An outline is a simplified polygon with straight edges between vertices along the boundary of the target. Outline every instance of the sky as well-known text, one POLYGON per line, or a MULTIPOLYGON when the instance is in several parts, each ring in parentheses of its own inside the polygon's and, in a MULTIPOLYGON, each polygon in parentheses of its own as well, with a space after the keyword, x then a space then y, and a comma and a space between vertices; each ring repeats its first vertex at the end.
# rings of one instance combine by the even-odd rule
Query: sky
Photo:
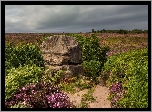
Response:
POLYGON ((121 29, 130 30, 137 29, 148 30, 148 5, 6 5, 5 8, 5 32, 8 33, 48 33, 73 32, 77 33, 78 32, 91 32, 93 28, 95 30, 100 30, 104 29, 109 30, 117 30, 121 29))

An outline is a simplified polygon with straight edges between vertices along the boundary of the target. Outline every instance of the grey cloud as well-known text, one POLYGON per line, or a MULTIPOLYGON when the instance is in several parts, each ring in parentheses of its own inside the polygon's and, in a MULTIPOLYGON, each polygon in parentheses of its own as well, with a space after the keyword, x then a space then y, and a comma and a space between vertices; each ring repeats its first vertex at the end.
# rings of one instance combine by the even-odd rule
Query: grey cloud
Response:
POLYGON ((18 5, 16 6, 10 5, 5 7, 6 13, 5 18, 6 32, 32 32, 30 31, 37 32, 81 32, 89 32, 93 28, 97 30, 106 29, 130 29, 134 28, 141 29, 148 29, 148 6, 137 6, 131 5, 133 6, 123 5, 125 6, 120 5, 114 6, 116 5, 88 5, 84 6, 80 5, 70 5, 66 6, 60 5, 61 6, 55 5, 47 5, 43 6, 43 5, 39 6, 33 5, 35 6, 28 5, 22 6, 18 5))

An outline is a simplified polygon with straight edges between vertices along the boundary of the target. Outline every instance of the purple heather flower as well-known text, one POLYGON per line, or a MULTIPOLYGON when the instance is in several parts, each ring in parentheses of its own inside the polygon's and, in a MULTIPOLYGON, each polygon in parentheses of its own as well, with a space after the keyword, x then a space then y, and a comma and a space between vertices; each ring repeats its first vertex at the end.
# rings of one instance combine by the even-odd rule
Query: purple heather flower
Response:
POLYGON ((37 108, 38 104, 41 107, 47 108, 48 103, 49 105, 49 107, 54 108, 61 108, 65 107, 69 108, 73 106, 72 105, 70 101, 68 96, 64 93, 62 93, 59 89, 54 87, 53 85, 44 83, 45 82, 40 82, 42 83, 35 84, 37 85, 31 84, 27 86, 21 88, 23 89, 19 89, 19 93, 15 95, 12 97, 11 98, 9 102, 9 100, 5 102, 6 107, 9 108, 10 108, 10 106, 14 105, 19 102, 27 102, 30 106, 30 108, 37 108), (40 92, 39 98, 34 96, 33 95, 38 92, 38 93, 40 92), (43 92, 43 96, 41 93, 41 92, 43 92), (47 103, 47 104, 45 103, 46 101, 47 103), (44 88, 41 88, 42 87, 44 88), (40 102, 37 102, 38 101, 40 102))
POLYGON ((15 95, 17 99, 21 97, 21 94, 16 94, 18 95, 15 95))
POLYGON ((27 88, 23 87, 22 90, 25 90, 27 88))
POLYGON ((112 85, 112 87, 110 89, 111 94, 112 93, 121 92, 122 90, 122 84, 120 83, 119 83, 112 85))

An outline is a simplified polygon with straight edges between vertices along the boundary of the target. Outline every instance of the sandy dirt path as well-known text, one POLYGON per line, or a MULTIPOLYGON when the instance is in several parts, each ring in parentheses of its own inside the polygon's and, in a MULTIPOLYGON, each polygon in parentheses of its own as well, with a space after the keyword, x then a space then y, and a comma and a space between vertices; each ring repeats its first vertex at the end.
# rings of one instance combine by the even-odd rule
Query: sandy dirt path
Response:
MULTIPOLYGON (((109 94, 109 89, 107 87, 106 88, 102 82, 98 85, 97 84, 93 93, 93 97, 97 100, 94 102, 89 102, 88 105, 89 107, 87 108, 111 108, 110 104, 111 104, 109 100, 107 100, 107 98, 109 94)), ((88 90, 89 89, 85 89, 85 90, 80 91, 73 94, 66 94, 68 95, 70 99, 77 108, 79 108, 81 103, 81 99, 83 94, 87 94, 88 90)))
POLYGON ((109 99, 108 101, 107 99, 109 92, 108 88, 104 86, 98 85, 97 85, 93 94, 93 96, 96 100, 96 101, 89 104, 90 108, 111 108, 110 103, 109 99))

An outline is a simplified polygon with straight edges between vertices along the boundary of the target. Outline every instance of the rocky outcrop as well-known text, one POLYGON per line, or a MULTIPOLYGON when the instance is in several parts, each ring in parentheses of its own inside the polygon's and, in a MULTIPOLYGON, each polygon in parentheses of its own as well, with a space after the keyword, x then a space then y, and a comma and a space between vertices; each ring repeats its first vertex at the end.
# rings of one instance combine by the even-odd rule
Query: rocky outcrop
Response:
POLYGON ((82 51, 81 47, 77 41, 75 37, 71 37, 63 35, 59 35, 57 36, 51 36, 47 38, 46 39, 42 44, 40 47, 41 47, 42 55, 44 59, 46 68, 47 67, 51 65, 52 67, 53 65, 52 71, 51 69, 52 73, 53 73, 58 70, 64 70, 66 76, 71 76, 75 74, 83 74, 83 67, 80 65, 79 65, 82 61, 82 51))
POLYGON ((58 36, 53 36, 49 37, 42 43, 41 48, 43 55, 43 56, 45 60, 45 64, 52 65, 56 65, 73 64, 78 64, 82 62, 82 54, 81 47, 78 42, 77 42, 75 37, 69 37, 64 35, 60 35, 58 36))

